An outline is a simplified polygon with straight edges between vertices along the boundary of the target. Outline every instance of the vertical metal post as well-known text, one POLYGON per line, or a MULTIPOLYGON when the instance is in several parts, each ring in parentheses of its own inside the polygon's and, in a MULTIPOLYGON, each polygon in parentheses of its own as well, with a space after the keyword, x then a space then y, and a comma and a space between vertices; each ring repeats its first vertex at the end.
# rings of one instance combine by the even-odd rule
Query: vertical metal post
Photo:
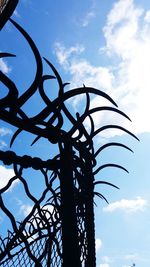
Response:
POLYGON ((87 236, 87 254, 86 267, 96 267, 96 260, 95 241, 95 231, 94 212, 94 199, 93 201, 94 195, 94 184, 93 186, 94 179, 92 171, 92 164, 90 152, 88 151, 89 150, 85 151, 84 155, 86 170, 85 168, 86 188, 86 192, 85 211, 85 225, 87 236))
POLYGON ((81 267, 80 256, 77 225, 76 210, 74 197, 73 172, 73 161, 72 157, 73 157, 71 142, 70 141, 67 137, 63 144, 60 145, 60 176, 61 198, 61 207, 62 229, 62 234, 63 256, 63 262, 62 266, 65 267, 81 267))

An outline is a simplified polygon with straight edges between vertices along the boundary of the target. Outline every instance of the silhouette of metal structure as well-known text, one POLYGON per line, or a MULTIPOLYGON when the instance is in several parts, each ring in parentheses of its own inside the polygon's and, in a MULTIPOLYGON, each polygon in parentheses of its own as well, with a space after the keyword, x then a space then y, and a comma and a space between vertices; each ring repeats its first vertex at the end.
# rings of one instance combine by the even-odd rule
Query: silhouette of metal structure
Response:
MULTIPOLYGON (((18 128, 11 139, 10 148, 18 136, 23 130, 36 136, 32 144, 33 145, 43 137, 52 144, 58 145, 59 152, 51 159, 44 160, 29 155, 19 156, 13 150, 7 151, 0 151, 0 160, 6 165, 12 165, 14 170, 14 175, 4 187, 0 189, 0 207, 9 219, 11 223, 12 229, 8 231, 8 236, 4 238, 0 238, 0 267, 19 266, 37 266, 66 267, 70 266, 75 267, 96 267, 95 248, 94 202, 94 195, 106 200, 104 196, 95 190, 96 185, 101 184, 109 185, 118 188, 114 185, 105 181, 96 181, 95 177, 102 168, 109 167, 116 167, 128 171, 120 165, 110 163, 97 167, 97 157, 103 149, 113 146, 118 146, 133 151, 123 144, 114 142, 105 144, 95 151, 93 138, 98 134, 108 129, 118 129, 127 133, 137 139, 137 137, 126 129, 117 125, 105 125, 95 130, 92 115, 96 112, 107 111, 116 113, 128 119, 128 116, 118 109, 116 104, 110 96, 98 89, 84 86, 80 88, 75 88, 71 90, 64 90, 67 83, 63 83, 62 79, 53 64, 44 57, 44 62, 49 68, 51 74, 45 74, 43 70, 43 60, 34 42, 24 29, 13 20, 9 20, 25 39, 29 45, 35 58, 36 64, 36 75, 30 87, 21 95, 15 83, 5 74, 1 70, 0 75, 0 81, 8 90, 7 95, 0 100, 0 119, 18 128), (33 202, 33 208, 22 222, 17 222, 14 216, 7 207, 3 198, 3 193, 5 193, 17 179, 22 185, 27 196, 33 202), (25 169, 40 171, 42 177, 45 183, 45 188, 39 198, 34 197, 29 188, 28 183, 24 176, 25 169), (37 115, 30 116, 25 113, 23 106, 38 92, 45 106, 37 115), (73 116, 67 107, 66 102, 74 97, 85 94, 86 102, 84 113, 73 116), (52 101, 45 92, 44 82, 48 80, 55 80, 58 86, 58 96, 52 101), (110 105, 93 108, 90 107, 90 98, 92 94, 107 99, 110 105), (90 132, 85 128, 85 121, 88 117, 91 125, 90 132), (68 130, 63 129, 65 120, 68 120, 71 126, 68 130)), ((0 58, 15 57, 15 55, 1 51, 0 58)))
POLYGON ((17 5, 19 0, 0 0, 0 30, 1 30, 9 18, 11 16, 17 5))

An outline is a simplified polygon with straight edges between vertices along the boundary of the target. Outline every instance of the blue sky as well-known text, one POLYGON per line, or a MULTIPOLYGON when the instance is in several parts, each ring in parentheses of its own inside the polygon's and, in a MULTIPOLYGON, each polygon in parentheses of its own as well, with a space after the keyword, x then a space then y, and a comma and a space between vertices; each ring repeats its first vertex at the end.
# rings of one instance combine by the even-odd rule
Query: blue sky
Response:
MULTIPOLYGON (((130 130, 139 137, 140 142, 124 134, 120 131, 106 131, 95 139, 96 148, 109 141, 121 142, 133 149, 134 154, 120 148, 109 148, 102 152, 97 164, 104 164, 110 162, 121 164, 128 169, 129 174, 117 169, 108 168, 100 172, 97 178, 111 182, 119 186, 120 190, 113 189, 105 186, 96 188, 109 200, 109 205, 95 198, 97 206, 95 208, 96 230, 97 267, 130 267, 133 263, 141 267, 146 267, 150 265, 150 234, 149 230, 150 220, 150 183, 149 179, 150 167, 149 161, 150 127, 149 119, 150 109, 149 101, 150 97, 150 74, 150 2, 146 0, 110 0, 102 1, 94 0, 70 1, 46 0, 42 2, 30 0, 21 0, 14 13, 13 18, 24 27, 36 43, 41 55, 47 58, 56 66, 64 81, 70 82, 72 88, 83 84, 101 89, 110 95, 117 103, 120 109, 126 113, 132 119, 132 123, 118 115, 107 112, 94 114, 94 120, 96 127, 108 123, 116 123, 130 130)), ((7 23, 0 34, 0 50, 16 54, 18 57, 0 61, 0 68, 15 81, 21 92, 27 88, 33 79, 35 70, 34 59, 30 49, 23 38, 11 24, 7 23)), ((43 160, 57 152, 55 147, 48 148, 46 141, 40 142, 31 148, 32 137, 24 133, 18 137, 12 149, 20 155, 27 153, 33 156, 42 156, 43 160)), ((6 202, 19 220, 30 211, 32 204, 25 196, 17 181, 4 197, 6 202)), ((15 129, 1 121, 0 126, 0 149, 9 150, 9 141, 15 129)), ((0 182, 2 188, 13 173, 11 167, 4 167, 1 162, 0 169, 0 182)), ((68 104, 73 112, 78 111, 82 112, 84 98, 75 98, 68 104)), ((25 107, 27 112, 33 115, 40 107, 39 97, 35 96, 30 104, 25 107)), ((4 215, 0 212, 0 222, 1 232, 4 233, 9 223, 4 215)), ((33 173, 34 178, 36 174, 36 192, 38 195, 42 189, 40 175, 33 173)), ((91 101, 91 107, 102 105, 105 101, 95 97, 91 101)), ((29 176, 30 187, 34 192, 35 186, 35 181, 29 176)), ((55 90, 52 90, 52 97, 55 97, 55 90)), ((85 125, 89 127, 88 120, 85 125)))

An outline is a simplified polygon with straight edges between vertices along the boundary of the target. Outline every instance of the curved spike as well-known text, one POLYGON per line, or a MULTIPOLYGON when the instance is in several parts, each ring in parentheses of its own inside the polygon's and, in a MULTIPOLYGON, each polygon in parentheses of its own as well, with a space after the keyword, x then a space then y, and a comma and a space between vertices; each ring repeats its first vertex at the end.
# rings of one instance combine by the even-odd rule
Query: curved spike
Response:
POLYGON ((91 131, 90 135, 93 135, 95 127, 94 126, 94 122, 92 116, 89 115, 89 117, 91 124, 91 131))
POLYGON ((89 110, 90 106, 90 97, 88 92, 86 92, 86 106, 84 114, 85 113, 86 115, 89 110))
MULTIPOLYGON (((64 86, 61 78, 59 74, 53 64, 50 62, 45 58, 44 59, 51 68, 53 71, 57 79, 59 86, 59 92, 60 104, 61 102, 61 97, 63 96, 64 92, 64 86)), ((75 122, 76 124, 76 121, 72 115, 66 107, 63 101, 62 103, 62 109, 64 112, 66 116, 74 126, 75 122)))
POLYGON ((22 106, 36 91, 38 87, 41 80, 43 69, 42 64, 42 60, 39 52, 35 44, 31 38, 23 28, 13 20, 11 19, 10 18, 11 23, 18 29, 27 41, 30 46, 35 57, 37 67, 36 72, 35 78, 33 82, 29 88, 29 89, 24 92, 18 99, 16 107, 16 109, 22 106))
POLYGON ((127 169, 126 169, 120 165, 116 164, 105 164, 103 165, 98 168, 96 168, 98 169, 93 172, 93 175, 95 175, 101 170, 107 167, 114 167, 119 168, 123 170, 128 173, 129 173, 127 169))
MULTIPOLYGON (((57 95, 61 96, 64 92, 64 88, 66 84, 67 86, 67 83, 63 85, 63 83, 61 77, 58 72, 54 66, 50 61, 45 58, 44 59, 46 62, 50 67, 54 73, 58 82, 59 86, 59 94, 57 95)), ((63 119, 60 113, 56 108, 56 105, 55 107, 54 116, 52 116, 51 120, 50 118, 50 122, 55 120, 57 116, 58 118, 58 122, 57 129, 60 129, 63 124, 63 119)), ((71 114, 64 105, 63 103, 63 109, 67 117, 70 118, 71 121, 73 121, 73 116, 71 114)))
POLYGON ((104 126, 98 129, 94 132, 92 137, 96 136, 98 134, 103 131, 107 129, 112 129, 110 128, 114 129, 118 129, 123 131, 127 133, 133 137, 137 140, 139 141, 139 139, 132 133, 123 127, 116 125, 108 125, 104 126))
POLYGON ((59 92, 60 94, 63 93, 63 87, 64 89, 63 83, 61 77, 56 69, 52 63, 44 57, 43 57, 46 62, 50 67, 54 73, 56 77, 60 88, 59 87, 59 92))
POLYGON ((100 184, 105 184, 113 187, 117 189, 121 189, 120 188, 113 184, 105 181, 96 181, 95 183, 94 181, 94 186, 100 184))
MULTIPOLYGON (((80 122, 83 122, 87 116, 89 116, 94 113, 100 111, 112 111, 117 113, 123 116, 129 120, 131 121, 130 119, 126 114, 119 110, 115 108, 107 106, 103 106, 101 107, 97 107, 90 110, 89 110, 80 117, 80 122)), ((70 131, 71 134, 73 134, 73 133, 76 129, 75 130, 76 125, 74 125, 70 131)), ((94 136, 94 131, 93 134, 94 136)))
POLYGON ((109 204, 108 200, 101 194, 98 192, 94 192, 94 196, 95 195, 104 200, 105 200, 106 203, 109 204))
POLYGON ((10 142, 10 146, 11 148, 16 138, 22 131, 22 129, 18 129, 13 135, 13 137, 12 137, 10 142))
MULTIPOLYGON (((56 77, 51 75, 44 75, 42 78, 42 80, 39 86, 39 91, 42 98, 47 106, 50 106, 52 102, 47 96, 44 91, 43 84, 45 80, 52 79, 56 79, 56 77)), ((59 113, 56 107, 55 112, 53 109, 54 115, 49 119, 48 123, 52 124, 55 120, 57 117, 58 121, 58 125, 56 126, 54 126, 58 129, 60 129, 62 127, 63 123, 63 119, 61 113, 60 115, 60 111, 59 113)), ((50 61, 49 63, 51 64, 50 61)))
POLYGON ((11 107, 14 103, 16 104, 17 99, 18 95, 18 91, 13 81, 8 77, 1 71, 0 72, 0 81, 7 87, 9 91, 6 97, 5 97, 1 99, 0 100, 0 108, 2 108, 11 107))
POLYGON ((1 52, 0 54, 0 58, 7 57, 16 57, 16 55, 9 53, 5 52, 1 52))
POLYGON ((71 83, 67 82, 65 83, 63 83, 63 88, 71 83))
POLYGON ((108 100, 110 102, 117 107, 117 105, 114 101, 109 95, 98 89, 90 87, 85 87, 85 86, 83 87, 75 88, 64 93, 67 95, 65 96, 66 100, 69 98, 79 94, 89 93, 93 93, 93 94, 101 96, 108 100))
POLYGON ((49 114, 53 111, 54 107, 63 105, 63 102, 71 98, 72 97, 76 96, 81 94, 90 93, 100 96, 104 97, 105 98, 110 102, 117 107, 117 105, 110 96, 105 93, 97 89, 89 87, 78 87, 80 88, 75 88, 66 92, 64 92, 62 96, 55 99, 52 103, 51 107, 47 107, 42 110, 39 114, 32 118, 35 122, 42 119, 44 120, 49 114))
POLYGON ((123 112, 118 109, 117 109, 113 107, 105 106, 101 106, 103 107, 96 107, 90 110, 89 111, 87 114, 88 115, 92 114, 96 112, 104 110, 102 111, 105 111, 106 110, 115 112, 123 116, 129 120, 131 121, 131 119, 123 112))
POLYGON ((51 79, 55 79, 55 76, 49 75, 44 75, 42 78, 42 79, 39 85, 39 92, 42 98, 46 105, 50 105, 51 104, 51 100, 49 99, 45 93, 43 85, 44 83, 44 81, 51 79))
POLYGON ((31 144, 32 147, 41 137, 37 136, 33 141, 31 144))
POLYGON ((86 117, 87 116, 88 116, 96 112, 103 111, 112 111, 117 113, 123 116, 129 120, 131 121, 131 120, 125 113, 121 111, 116 108, 107 106, 100 106, 102 107, 98 107, 88 110, 88 111, 87 113, 82 115, 81 118, 83 122, 86 117))
POLYGON ((108 147, 113 146, 119 146, 124 148, 132 152, 133 153, 134 153, 132 149, 131 149, 127 146, 123 144, 115 142, 113 142, 105 144, 98 149, 95 153, 94 155, 95 157, 103 150, 108 147))

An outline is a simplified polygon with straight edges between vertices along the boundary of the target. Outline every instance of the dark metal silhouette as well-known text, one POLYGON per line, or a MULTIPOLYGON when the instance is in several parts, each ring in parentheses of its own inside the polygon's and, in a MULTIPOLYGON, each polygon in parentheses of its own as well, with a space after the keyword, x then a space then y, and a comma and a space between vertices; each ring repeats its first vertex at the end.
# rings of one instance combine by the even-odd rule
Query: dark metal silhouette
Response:
POLYGON ((19 0, 0 0, 0 30, 2 29, 5 24, 12 14, 15 9, 17 5, 19 0))
MULTIPOLYGON (((108 129, 118 129, 127 133, 137 139, 137 137, 126 129, 117 125, 105 125, 95 130, 92 115, 96 112, 107 111, 116 113, 128 119, 128 116, 118 109, 116 104, 110 96, 98 89, 84 86, 67 91, 65 89, 67 83, 63 83, 62 79, 53 64, 44 57, 44 62, 49 66, 50 74, 44 74, 43 69, 43 60, 34 42, 21 26, 11 19, 10 20, 15 28, 22 34, 28 43, 34 55, 36 62, 36 75, 31 85, 25 92, 20 95, 18 89, 13 81, 1 71, 0 74, 0 81, 7 87, 8 91, 7 95, 0 100, 0 119, 18 128, 12 138, 10 148, 19 134, 23 131, 31 133, 35 135, 32 145, 39 141, 40 138, 44 138, 52 144, 58 145, 59 152, 55 157, 46 161, 39 158, 26 155, 22 157, 11 151, 0 151, 0 159, 4 164, 13 166, 15 175, 9 181, 7 185, 0 190, 0 206, 2 210, 10 220, 12 227, 8 232, 8 236, 4 238, 0 237, 0 266, 48 266, 55 267, 59 266, 66 267, 70 266, 75 267, 96 267, 95 250, 95 233, 93 199, 95 195, 107 201, 101 193, 95 191, 96 185, 101 184, 109 185, 117 188, 117 186, 105 181, 95 181, 95 177, 101 169, 108 167, 117 167, 127 171, 125 168, 119 165, 110 163, 97 167, 97 157, 103 149, 113 146, 118 146, 133 151, 123 144, 115 142, 111 142, 101 146, 96 152, 94 148, 94 137, 98 134, 108 129), (20 181, 28 198, 34 203, 31 211, 23 221, 18 223, 13 215, 6 206, 2 196, 11 186, 16 179, 20 181), (37 200, 31 193, 28 184, 24 176, 24 172, 26 168, 39 170, 45 182, 45 188, 41 195, 37 200), (31 117, 25 113, 23 106, 35 93, 39 93, 45 106, 39 113, 31 117), (86 104, 83 114, 77 113, 75 118, 66 106, 66 101, 81 94, 86 96, 86 104), (52 101, 45 92, 44 81, 55 79, 58 85, 58 96, 52 101), (92 94, 107 99, 111 106, 102 106, 95 108, 90 108, 90 97, 92 94), (84 122, 88 117, 91 124, 90 133, 86 128, 84 122), (64 129, 65 120, 68 120, 71 126, 69 130, 64 129)), ((11 57, 15 57, 15 55, 8 53, 0 53, 0 58, 11 57)))

